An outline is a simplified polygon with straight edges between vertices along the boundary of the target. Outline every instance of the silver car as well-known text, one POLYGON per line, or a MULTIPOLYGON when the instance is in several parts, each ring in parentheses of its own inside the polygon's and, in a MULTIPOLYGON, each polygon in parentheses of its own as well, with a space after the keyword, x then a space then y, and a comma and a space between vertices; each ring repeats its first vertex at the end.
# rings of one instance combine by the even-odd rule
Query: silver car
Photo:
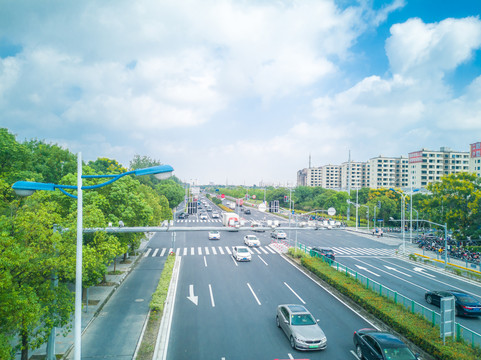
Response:
POLYGON ((303 305, 286 304, 277 306, 276 324, 282 329, 289 340, 292 348, 300 350, 324 350, 327 346, 327 339, 323 331, 318 324, 319 319, 316 321, 312 315, 303 305))

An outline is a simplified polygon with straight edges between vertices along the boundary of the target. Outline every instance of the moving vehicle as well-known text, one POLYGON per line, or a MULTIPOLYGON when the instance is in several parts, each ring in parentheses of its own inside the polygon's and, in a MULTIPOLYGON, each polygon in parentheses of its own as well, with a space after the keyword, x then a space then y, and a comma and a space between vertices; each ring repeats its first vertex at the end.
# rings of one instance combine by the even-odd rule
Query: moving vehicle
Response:
POLYGON ((415 355, 407 346, 407 345, 395 336, 389 333, 381 332, 374 329, 366 328, 354 332, 353 339, 354 345, 356 348, 356 354, 359 359, 372 360, 420 360, 419 355, 415 355))
POLYGON ((199 217, 200 219, 201 220, 207 220, 208 218, 208 216, 206 214, 202 213, 202 215, 201 213, 199 217))
POLYGON ((260 246, 260 242, 256 235, 247 235, 244 237, 244 241, 245 245, 252 247, 255 246, 257 247, 260 246))
POLYGON ((323 331, 318 324, 319 320, 316 321, 312 315, 303 305, 289 304, 277 306, 276 325, 282 329, 289 340, 292 348, 302 350, 322 350, 327 348, 327 339, 323 331))
POLYGON ((322 256, 335 260, 335 254, 333 250, 328 248, 314 247, 310 250, 311 257, 312 256, 322 256))
POLYGON ((251 261, 251 254, 246 246, 235 246, 233 249, 233 256, 236 261, 251 261))
POLYGON ((220 213, 214 212, 212 214, 212 218, 219 218, 220 217, 219 214, 220 213))
POLYGON ((208 236, 209 240, 220 240, 220 232, 218 231, 212 230, 214 231, 209 231, 208 236))
POLYGON ((188 218, 189 214, 184 213, 180 213, 178 216, 178 219, 184 219, 188 218))
POLYGON ((425 299, 428 304, 431 304, 436 306, 440 306, 441 302, 441 298, 455 296, 455 314, 462 316, 481 316, 481 302, 476 299, 467 293, 460 290, 445 290, 443 291, 429 291, 425 293, 425 299))
POLYGON ((275 229, 271 233, 271 237, 278 239, 287 239, 287 235, 284 231, 275 229))
POLYGON ((247 208, 247 209, 244 210, 244 214, 249 215, 251 214, 251 210, 247 208))
POLYGON ((258 222, 253 221, 251 224, 252 231, 257 232, 265 232, 265 230, 260 228, 264 225, 258 222))
POLYGON ((230 231, 238 231, 238 230, 240 226, 240 220, 239 215, 235 214, 237 213, 224 212, 222 215, 222 222, 224 226, 228 227, 230 231))

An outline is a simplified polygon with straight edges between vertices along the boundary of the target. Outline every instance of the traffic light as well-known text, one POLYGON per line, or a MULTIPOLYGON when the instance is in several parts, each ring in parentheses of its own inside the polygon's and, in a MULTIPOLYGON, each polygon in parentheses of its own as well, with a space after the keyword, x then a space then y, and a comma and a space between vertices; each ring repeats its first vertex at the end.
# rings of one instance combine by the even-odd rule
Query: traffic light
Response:
POLYGON ((289 197, 287 196, 288 195, 284 196, 284 202, 288 202, 289 201, 289 197))

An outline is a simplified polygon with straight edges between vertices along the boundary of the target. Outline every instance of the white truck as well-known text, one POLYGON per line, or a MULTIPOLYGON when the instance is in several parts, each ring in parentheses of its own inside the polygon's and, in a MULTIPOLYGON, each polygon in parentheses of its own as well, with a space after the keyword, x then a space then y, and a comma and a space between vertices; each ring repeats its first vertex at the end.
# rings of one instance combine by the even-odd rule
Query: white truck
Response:
POLYGON ((240 226, 240 220, 239 216, 235 213, 229 212, 224 212, 222 215, 222 221, 223 225, 229 228, 229 231, 238 231, 238 230, 240 226))

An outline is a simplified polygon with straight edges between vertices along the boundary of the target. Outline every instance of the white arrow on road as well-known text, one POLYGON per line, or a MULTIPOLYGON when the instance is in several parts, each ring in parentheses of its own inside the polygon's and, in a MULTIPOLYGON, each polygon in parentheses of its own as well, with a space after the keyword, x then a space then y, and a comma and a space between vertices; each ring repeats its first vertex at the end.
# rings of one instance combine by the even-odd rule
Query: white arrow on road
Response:
POLYGON ((355 266, 362 270, 363 270, 372 274, 379 277, 380 275, 367 269, 367 268, 360 266, 356 264, 355 266))
POLYGON ((424 275, 426 275, 434 278, 436 276, 434 275, 424 272, 425 270, 425 269, 417 267, 413 267, 415 268, 412 270, 422 273, 424 275))
POLYGON ((412 276, 406 273, 400 271, 392 267, 385 265, 384 266, 388 269, 394 271, 409 277, 413 277, 412 276))
POLYGON ((190 284, 192 285, 189 285, 189 296, 186 298, 193 302, 197 307, 198 303, 198 296, 194 296, 194 285, 190 284))

